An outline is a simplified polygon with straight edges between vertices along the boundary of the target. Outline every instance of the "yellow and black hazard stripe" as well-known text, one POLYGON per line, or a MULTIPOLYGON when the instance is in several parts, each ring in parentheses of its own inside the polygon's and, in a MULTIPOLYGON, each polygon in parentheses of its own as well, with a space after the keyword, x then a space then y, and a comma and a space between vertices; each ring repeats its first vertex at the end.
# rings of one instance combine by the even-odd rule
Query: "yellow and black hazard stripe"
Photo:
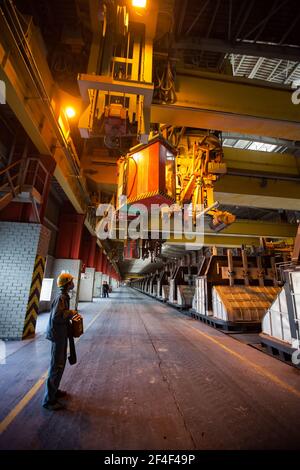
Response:
POLYGON ((41 256, 36 256, 29 298, 27 308, 22 338, 24 339, 29 336, 34 335, 39 305, 39 301, 41 290, 42 282, 44 274, 46 258, 41 256))
POLYGON ((169 195, 165 192, 161 190, 154 190, 156 191, 142 193, 137 196, 131 198, 130 196, 128 199, 128 203, 131 204, 132 204, 139 201, 143 199, 148 199, 152 197, 158 196, 162 196, 166 199, 169 200, 170 203, 175 203, 175 199, 169 195))

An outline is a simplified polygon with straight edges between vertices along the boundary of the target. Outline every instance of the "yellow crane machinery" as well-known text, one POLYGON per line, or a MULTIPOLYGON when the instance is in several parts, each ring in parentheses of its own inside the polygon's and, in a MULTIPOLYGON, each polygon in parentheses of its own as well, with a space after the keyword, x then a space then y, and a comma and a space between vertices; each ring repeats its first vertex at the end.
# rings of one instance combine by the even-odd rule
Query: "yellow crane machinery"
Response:
MULTIPOLYGON (((214 232, 218 232, 233 223, 236 218, 233 214, 218 209, 218 202, 214 202, 214 184, 221 174, 226 173, 226 165, 223 160, 223 153, 221 143, 217 135, 201 132, 190 146, 190 136, 186 137, 181 144, 173 145, 172 139, 167 139, 160 133, 154 134, 147 144, 141 144, 130 151, 127 156, 120 159, 119 166, 118 199, 122 196, 126 196, 128 207, 137 203, 142 204, 149 210, 152 204, 169 206, 164 215, 171 219, 179 208, 186 204, 191 205, 195 224, 198 216, 208 215, 210 219, 210 227, 214 232)), ((149 239, 136 241, 129 243, 124 238, 124 258, 149 258, 153 260, 161 255, 161 244, 165 241, 161 238, 151 240, 152 234, 150 224, 149 229, 149 239)), ((161 220, 156 229, 162 236, 161 220)), ((129 221, 138 216, 132 216, 128 211, 129 221)), ((148 218, 148 224, 153 221, 151 212, 151 222, 148 218)))
POLYGON ((194 143, 192 147, 192 155, 188 152, 179 153, 177 160, 177 185, 178 189, 177 193, 178 203, 183 204, 192 203, 195 218, 197 214, 195 209, 200 206, 203 212, 211 217, 210 227, 217 233, 235 221, 236 217, 232 214, 226 211, 218 210, 218 202, 214 202, 214 197, 213 190, 215 181, 219 178, 219 175, 227 173, 226 164, 223 160, 223 154, 221 142, 215 134, 208 134, 203 136, 200 141, 194 143))

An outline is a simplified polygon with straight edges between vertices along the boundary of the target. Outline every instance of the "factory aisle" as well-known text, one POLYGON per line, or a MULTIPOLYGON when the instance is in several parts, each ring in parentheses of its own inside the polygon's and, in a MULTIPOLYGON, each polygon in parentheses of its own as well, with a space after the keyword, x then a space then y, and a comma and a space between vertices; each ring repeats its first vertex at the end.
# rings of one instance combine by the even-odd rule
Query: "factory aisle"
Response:
POLYGON ((0 449, 246 449, 300 449, 300 372, 189 317, 130 288, 120 288, 107 300, 81 305, 81 311, 85 317, 86 332, 77 343, 78 365, 67 366, 61 387, 70 392, 67 410, 52 413, 40 407, 45 384, 42 377, 48 366, 50 343, 41 336, 12 353, 0 367, 1 382, 0 387, 1 402, 0 407, 0 449))

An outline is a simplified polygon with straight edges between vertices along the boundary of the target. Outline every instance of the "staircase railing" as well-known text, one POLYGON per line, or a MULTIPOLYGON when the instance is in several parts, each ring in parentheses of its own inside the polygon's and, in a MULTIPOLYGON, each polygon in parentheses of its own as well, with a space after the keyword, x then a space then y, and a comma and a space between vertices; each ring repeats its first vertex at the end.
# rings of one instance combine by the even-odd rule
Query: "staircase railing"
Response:
POLYGON ((22 159, 21 159, 9 165, 5 168, 0 171, 0 193, 12 193, 13 197, 15 197, 19 191, 19 182, 20 168, 16 168, 22 164, 22 159))
POLYGON ((0 171, 0 209, 5 207, 11 200, 15 198, 23 191, 30 192, 33 187, 40 197, 38 203, 42 203, 48 184, 49 172, 40 160, 36 157, 29 157, 24 162, 24 159, 20 159, 12 163, 0 171))

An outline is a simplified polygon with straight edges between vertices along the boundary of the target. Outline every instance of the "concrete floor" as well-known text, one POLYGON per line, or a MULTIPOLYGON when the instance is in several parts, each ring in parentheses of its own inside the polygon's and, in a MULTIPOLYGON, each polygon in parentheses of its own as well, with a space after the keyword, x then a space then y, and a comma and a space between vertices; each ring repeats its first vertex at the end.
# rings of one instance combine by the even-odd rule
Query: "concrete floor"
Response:
POLYGON ((48 367, 50 344, 40 332, 36 339, 14 350, 0 367, 0 433, 0 449, 229 449, 300 449, 300 371, 293 368, 162 304, 129 288, 121 288, 108 299, 100 299, 91 304, 81 304, 80 309, 84 317, 86 333, 77 342, 78 365, 66 367, 62 387, 70 392, 67 410, 52 413, 42 408, 41 403, 44 390, 44 374, 48 367))

